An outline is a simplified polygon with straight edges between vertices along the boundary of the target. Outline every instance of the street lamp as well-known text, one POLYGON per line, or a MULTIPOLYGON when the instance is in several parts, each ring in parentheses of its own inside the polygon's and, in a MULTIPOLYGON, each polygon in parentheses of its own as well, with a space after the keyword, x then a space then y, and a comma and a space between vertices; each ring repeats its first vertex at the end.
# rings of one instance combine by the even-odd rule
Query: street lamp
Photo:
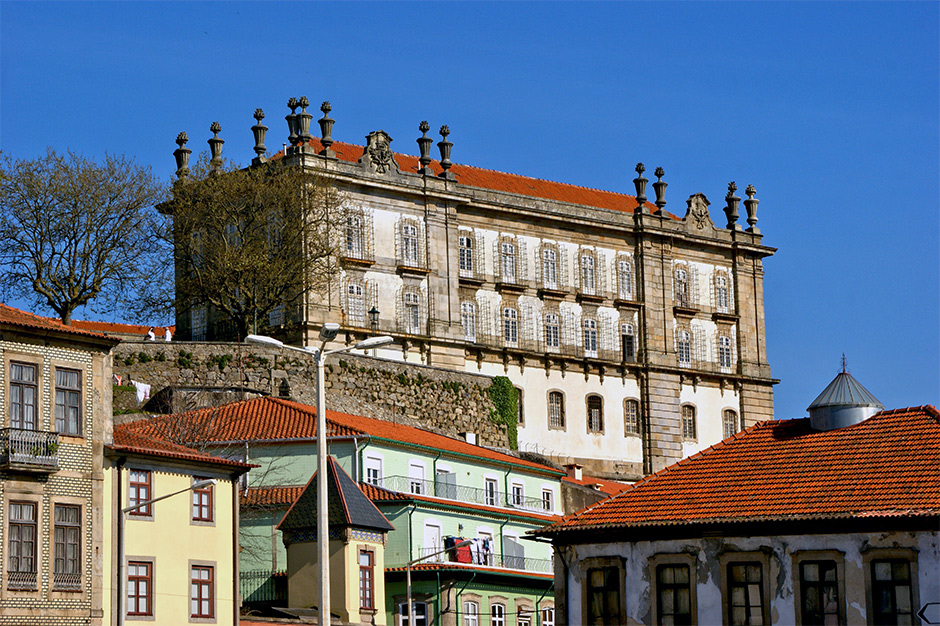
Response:
POLYGON ((148 506, 156 502, 193 490, 216 485, 217 481, 213 479, 206 479, 193 482, 189 487, 178 491, 122 508, 120 512, 118 535, 119 549, 118 572, 118 586, 120 595, 119 602, 119 625, 125 623, 127 597, 126 592, 126 576, 124 572, 126 553, 125 528, 127 513, 148 506))
POLYGON ((317 511, 317 528, 319 583, 319 613, 318 622, 321 626, 330 624, 329 569, 328 531, 327 464, 326 420, 325 413, 325 356, 357 349, 364 349, 393 342, 393 338, 389 336, 372 337, 359 342, 354 345, 334 350, 324 351, 325 344, 334 339, 339 331, 339 323, 324 323, 320 330, 319 337, 321 344, 319 348, 308 347, 302 348, 287 345, 277 339, 260 335, 249 335, 245 338, 246 342, 297 351, 313 356, 317 369, 317 397, 316 404, 317 426, 317 488, 318 492, 317 511))
MULTIPOLYGON (((371 331, 372 335, 376 335, 378 328, 379 318, 380 312, 374 304, 368 312, 370 320, 371 331)), ((373 348, 372 355, 374 358, 376 355, 376 350, 377 349, 373 348)))
POLYGON ((411 569, 412 565, 439 555, 452 550, 471 544, 474 540, 470 539, 458 543, 453 546, 438 551, 433 553, 407 562, 406 567, 407 604, 408 608, 408 622, 409 626, 414 626, 415 622, 413 615, 412 584, 411 583, 411 569))

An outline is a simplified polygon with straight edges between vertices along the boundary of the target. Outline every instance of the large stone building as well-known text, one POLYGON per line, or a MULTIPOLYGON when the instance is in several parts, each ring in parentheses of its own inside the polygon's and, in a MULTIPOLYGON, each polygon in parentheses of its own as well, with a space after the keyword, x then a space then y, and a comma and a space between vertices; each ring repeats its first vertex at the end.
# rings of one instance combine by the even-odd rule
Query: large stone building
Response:
MULTIPOLYGON (((704 194, 690 196, 682 218, 667 212, 662 168, 656 169, 655 202, 647 201, 643 164, 636 165, 635 197, 451 163, 447 127, 441 127, 440 161, 432 159, 428 123, 421 122, 418 157, 392 152, 390 136, 382 130, 368 134, 365 147, 332 141, 328 104, 324 102, 320 139, 309 135, 311 116, 291 99, 289 148, 271 158, 321 173, 345 193, 348 212, 342 235, 342 274, 327 294, 309 294, 294 310, 268 320, 274 324, 293 322, 295 343, 313 345, 322 322, 341 322, 347 342, 374 333, 391 334, 397 342, 378 356, 510 378, 520 391, 519 449, 538 451, 564 463, 577 462, 595 475, 636 479, 719 441, 743 427, 773 416, 772 379, 765 346, 762 261, 775 250, 763 245, 757 223, 754 187, 746 189, 747 227, 737 224, 740 199, 730 184, 722 227, 713 223, 704 194)), ((177 311, 178 339, 222 339, 213 311, 192 301, 177 311)), ((255 152, 265 153, 262 114, 257 114, 255 152)), ((177 167, 184 168, 188 150, 181 143, 177 167)), ((222 149, 217 135, 209 142, 215 157, 222 149)))

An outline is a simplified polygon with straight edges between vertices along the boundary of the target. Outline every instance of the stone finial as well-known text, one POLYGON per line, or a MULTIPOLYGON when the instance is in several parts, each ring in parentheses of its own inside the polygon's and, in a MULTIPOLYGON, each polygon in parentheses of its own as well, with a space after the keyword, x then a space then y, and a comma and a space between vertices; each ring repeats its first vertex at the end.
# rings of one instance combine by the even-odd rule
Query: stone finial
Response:
POLYGON ((424 175, 434 175, 429 166, 432 160, 430 156, 430 152, 433 139, 427 136, 427 132, 431 129, 428 121, 422 121, 419 125, 419 129, 422 133, 422 136, 416 140, 419 146, 420 155, 419 160, 420 166, 418 173, 424 175))
POLYGON ((756 190, 754 186, 749 184, 745 190, 747 198, 744 202, 747 215, 747 222, 749 226, 748 231, 756 234, 760 234, 759 230, 756 226, 758 219, 756 215, 757 206, 760 201, 753 197, 756 195, 756 190))
POLYGON ((221 126, 217 120, 210 125, 210 130, 213 134, 213 137, 206 141, 210 147, 210 155, 211 153, 210 166, 211 170, 216 171, 222 167, 223 163, 221 156, 223 142, 225 141, 217 136, 221 131, 221 126))
POLYGON ((441 166, 443 170, 439 176, 449 180, 455 180, 454 175, 448 171, 452 165, 450 159, 452 143, 446 139, 450 133, 448 125, 441 125, 439 132, 442 137, 442 141, 437 144, 439 148, 441 156, 441 166))
POLYGON ((636 191, 636 198, 638 205, 638 211, 642 212, 647 199, 645 195, 646 187, 648 180, 642 176, 645 169, 645 165, 641 162, 636 165, 635 170, 639 176, 633 180, 636 191))
POLYGON ((185 178, 189 173, 189 158, 192 151, 185 146, 188 141, 188 137, 185 132, 181 132, 177 135, 176 142, 178 148, 173 153, 176 161, 177 169, 176 174, 179 179, 185 178))
POLYGON ((734 181, 731 181, 728 186, 728 192, 725 197, 726 203, 725 211, 727 218, 727 229, 740 231, 741 227, 736 223, 739 216, 739 205, 741 198, 735 195, 737 187, 734 181))
POLYGON ((298 126, 298 142, 305 147, 312 138, 310 134, 310 126, 313 116, 306 111, 307 107, 311 104, 305 95, 298 100, 298 104, 301 108, 301 113, 297 114, 298 126))
POLYGON ((664 197, 666 188, 669 184, 661 180, 665 173, 663 167, 657 167, 654 173, 658 180, 652 184, 656 197, 655 203, 659 210, 657 212, 661 214, 663 209, 667 203, 664 197))
POLYGON ((335 152, 330 148, 334 141, 331 136, 332 129, 335 121, 329 117, 329 113, 332 109, 329 101, 324 101, 321 105, 320 109, 324 116, 318 122, 321 132, 321 144, 323 148, 319 154, 329 157, 336 157, 335 152))
POLYGON ((253 116, 256 121, 255 125, 251 127, 254 137, 255 144, 254 149, 256 156, 252 163, 255 164, 264 162, 263 156, 266 152, 265 139, 268 128, 261 123, 265 116, 262 108, 257 108, 254 112, 253 116))
POLYGON ((284 117, 288 124, 290 134, 288 139, 289 145, 293 145, 297 142, 298 136, 297 132, 298 124, 297 116, 295 112, 299 105, 298 100, 292 97, 288 101, 287 105, 291 111, 291 113, 284 117))

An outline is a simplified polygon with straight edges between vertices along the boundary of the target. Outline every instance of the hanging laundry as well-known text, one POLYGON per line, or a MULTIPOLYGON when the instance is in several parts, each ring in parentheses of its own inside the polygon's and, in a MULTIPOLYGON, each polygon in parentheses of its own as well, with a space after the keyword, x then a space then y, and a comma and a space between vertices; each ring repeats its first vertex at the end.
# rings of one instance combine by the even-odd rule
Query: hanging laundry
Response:
POLYGON ((131 379, 131 384, 135 387, 136 391, 137 404, 139 405, 146 400, 149 400, 150 397, 151 385, 142 383, 131 379))
POLYGON ((119 386, 122 384, 122 377, 116 374, 113 374, 114 385, 115 384, 119 386))

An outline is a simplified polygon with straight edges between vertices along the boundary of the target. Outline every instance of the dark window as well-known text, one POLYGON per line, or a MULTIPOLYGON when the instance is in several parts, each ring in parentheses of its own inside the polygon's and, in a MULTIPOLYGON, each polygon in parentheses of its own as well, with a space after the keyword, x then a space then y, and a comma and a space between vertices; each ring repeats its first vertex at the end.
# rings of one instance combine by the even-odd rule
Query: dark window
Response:
POLYGON ((600 433, 604 431, 603 416, 603 402, 601 397, 597 395, 590 395, 587 400, 588 420, 588 432, 600 433))
POLYGON ((738 421, 736 411, 729 409, 723 410, 723 437, 726 438, 730 437, 738 431, 738 421))
POLYGON ((7 588, 12 589, 36 589, 37 582, 36 569, 36 541, 37 537, 36 504, 27 502, 11 502, 9 524, 7 588))
POLYGON ((691 591, 689 565, 659 565, 657 569, 657 584, 658 624, 683 625, 692 623, 691 610, 691 591))
POLYGON ((210 618, 214 617, 214 589, 213 572, 214 568, 210 566, 192 566, 191 570, 190 615, 194 618, 210 618))
POLYGON ((874 624, 914 624, 911 579, 911 570, 909 561, 902 559, 886 559, 871 561, 871 570, 873 609, 874 624))
POLYGON ((359 586, 360 608, 370 609, 374 608, 374 553, 369 550, 359 550, 359 586))
POLYGON ((517 400, 517 424, 522 425, 524 424, 524 393, 522 389, 516 386, 517 400))
POLYGON ((620 613, 620 584, 619 571, 617 567, 606 567, 588 569, 588 623, 592 625, 603 626, 623 623, 620 613))
MULTIPOLYGON (((213 519, 213 485, 208 485, 204 487, 198 488, 192 490, 192 521, 211 522, 213 519)), ((199 481, 204 479, 195 478, 194 481, 199 481)))
POLYGON ((565 418, 564 397, 562 393, 557 391, 553 391, 548 393, 549 425, 550 428, 565 428, 565 418))
POLYGON ((624 401, 624 431, 626 435, 637 435, 640 433, 639 410, 639 403, 633 399, 628 399, 624 401))
POLYGON ((129 561, 128 566, 127 591, 127 614, 133 616, 147 616, 152 615, 152 564, 148 562, 139 562, 129 561))
POLYGON ((621 324, 622 357, 625 362, 634 362, 636 357, 635 350, 635 334, 633 326, 630 324, 621 324))
POLYGON ((81 372, 76 370, 56 369, 55 374, 56 387, 55 392, 55 426, 58 433, 81 436, 81 372))
POLYGON ((37 429, 36 414, 37 386, 37 368, 33 365, 18 363, 11 363, 10 388, 11 405, 10 414, 10 423, 12 428, 32 430, 37 429))
POLYGON ((763 624, 763 602, 762 567, 760 563, 752 562, 734 562, 728 564, 727 570, 728 582, 728 613, 730 622, 733 626, 742 625, 763 624))
MULTIPOLYGON (((151 499, 151 475, 150 471, 142 470, 129 470, 129 479, 128 506, 134 506, 147 501, 151 499)), ((146 505, 129 511, 129 515, 148 516, 152 516, 152 504, 146 505)))
MULTIPOLYGON (((422 602, 413 602, 413 605, 415 617, 414 626, 427 626, 427 615, 426 604, 422 602)), ((412 626, 409 616, 409 608, 407 603, 403 603, 399 605, 400 621, 400 626, 412 626)))
POLYGON ((683 438, 689 440, 696 440, 696 414, 695 407, 688 405, 683 405, 681 408, 682 430, 683 438))
POLYGON ((53 588, 57 590, 77 591, 81 589, 81 553, 80 548, 81 526, 81 508, 76 505, 54 505, 54 567, 53 588))
POLYGON ((834 625, 839 624, 839 606, 837 572, 837 567, 835 561, 828 560, 824 561, 804 561, 800 564, 801 598, 802 624, 834 625))

